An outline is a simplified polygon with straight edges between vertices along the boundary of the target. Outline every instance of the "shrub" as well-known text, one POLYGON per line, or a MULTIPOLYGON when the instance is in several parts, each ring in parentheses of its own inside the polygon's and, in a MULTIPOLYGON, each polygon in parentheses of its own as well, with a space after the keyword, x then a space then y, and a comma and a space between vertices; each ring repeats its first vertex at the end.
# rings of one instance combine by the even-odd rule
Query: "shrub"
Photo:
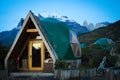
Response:
POLYGON ((107 58, 106 62, 105 67, 110 67, 115 66, 116 60, 117 62, 117 57, 113 56, 107 56, 107 58))
POLYGON ((68 65, 65 60, 56 60, 55 65, 55 69, 68 69, 68 65))

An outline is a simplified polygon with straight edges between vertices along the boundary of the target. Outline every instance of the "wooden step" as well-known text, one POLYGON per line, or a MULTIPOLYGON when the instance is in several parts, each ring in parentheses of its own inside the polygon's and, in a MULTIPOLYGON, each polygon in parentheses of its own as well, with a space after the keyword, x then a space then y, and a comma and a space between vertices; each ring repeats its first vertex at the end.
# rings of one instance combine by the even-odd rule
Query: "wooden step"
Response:
POLYGON ((49 73, 37 72, 13 72, 9 74, 11 75, 9 76, 16 77, 25 77, 34 76, 47 77, 51 77, 55 75, 53 73, 49 73))

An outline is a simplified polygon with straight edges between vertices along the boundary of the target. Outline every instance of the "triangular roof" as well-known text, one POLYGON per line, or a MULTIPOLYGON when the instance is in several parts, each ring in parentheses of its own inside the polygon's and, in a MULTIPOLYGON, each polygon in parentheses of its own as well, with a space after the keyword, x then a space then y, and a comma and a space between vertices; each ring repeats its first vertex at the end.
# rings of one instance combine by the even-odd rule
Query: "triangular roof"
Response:
POLYGON ((66 24, 67 23, 64 23, 60 21, 56 20, 52 18, 39 18, 36 16, 30 11, 27 16, 23 24, 21 29, 20 30, 14 42, 7 55, 5 59, 5 66, 7 65, 7 61, 9 58, 12 52, 15 47, 15 45, 16 45, 24 30, 25 27, 26 29, 26 25, 28 22, 30 18, 31 20, 35 26, 35 27, 38 31, 38 34, 42 37, 42 41, 43 40, 46 47, 51 55, 51 57, 54 59, 52 60, 61 59, 71 60, 76 59, 73 52, 70 42, 70 38, 69 34, 70 34, 69 30, 66 24))

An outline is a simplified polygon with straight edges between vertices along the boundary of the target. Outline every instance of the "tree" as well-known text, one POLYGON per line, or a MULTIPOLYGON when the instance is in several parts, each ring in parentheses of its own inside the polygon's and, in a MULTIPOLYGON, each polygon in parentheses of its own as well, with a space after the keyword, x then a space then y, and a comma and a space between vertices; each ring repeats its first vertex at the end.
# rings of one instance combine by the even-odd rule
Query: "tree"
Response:
POLYGON ((4 67, 4 59, 6 55, 8 52, 9 48, 2 45, 1 41, 0 43, 0 69, 3 69, 4 67))

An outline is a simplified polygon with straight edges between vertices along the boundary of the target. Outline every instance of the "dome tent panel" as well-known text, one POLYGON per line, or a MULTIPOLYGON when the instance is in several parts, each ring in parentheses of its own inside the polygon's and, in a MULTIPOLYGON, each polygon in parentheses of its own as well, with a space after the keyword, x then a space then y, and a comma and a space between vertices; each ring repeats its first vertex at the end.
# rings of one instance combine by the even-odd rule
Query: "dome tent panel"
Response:
POLYGON ((74 31, 70 30, 70 41, 73 52, 75 57, 81 57, 81 49, 80 42, 78 40, 77 35, 74 31))

